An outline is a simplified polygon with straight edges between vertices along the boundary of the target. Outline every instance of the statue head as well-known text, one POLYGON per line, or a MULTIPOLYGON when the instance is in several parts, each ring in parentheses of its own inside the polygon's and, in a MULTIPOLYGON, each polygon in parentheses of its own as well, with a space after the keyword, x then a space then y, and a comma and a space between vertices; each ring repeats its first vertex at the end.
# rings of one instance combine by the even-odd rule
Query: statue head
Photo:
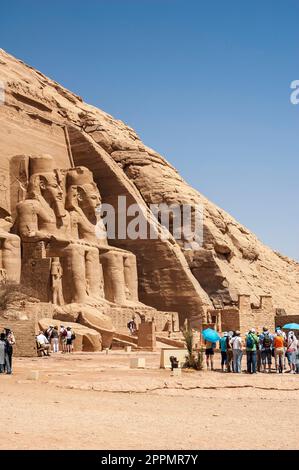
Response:
POLYGON ((54 168, 54 161, 52 157, 48 155, 38 156, 30 157, 30 177, 27 198, 37 198, 42 197, 54 211, 57 217, 62 217, 65 215, 64 202, 64 190, 63 192, 61 177, 59 171, 54 168))
POLYGON ((75 167, 77 168, 70 169, 67 174, 67 207, 69 208, 80 207, 85 214, 89 217, 94 217, 101 205, 101 197, 97 186, 93 179, 93 173, 84 167, 75 167))

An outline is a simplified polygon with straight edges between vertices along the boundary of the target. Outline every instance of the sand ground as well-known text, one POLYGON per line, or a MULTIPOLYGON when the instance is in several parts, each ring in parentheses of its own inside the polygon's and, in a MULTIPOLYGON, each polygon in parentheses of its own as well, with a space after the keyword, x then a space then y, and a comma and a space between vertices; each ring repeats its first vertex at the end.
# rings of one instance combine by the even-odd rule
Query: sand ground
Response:
POLYGON ((54 354, 48 358, 15 358, 14 363, 14 375, 0 375, 0 408, 2 425, 0 432, 0 449, 191 449, 299 449, 299 375, 283 374, 227 374, 219 372, 183 372, 181 377, 171 377, 170 370, 159 370, 159 353, 127 353, 120 351, 110 351, 108 355, 104 353, 78 353, 71 355, 54 354), (129 369, 129 358, 137 355, 146 358, 146 370, 129 369), (38 380, 29 380, 30 371, 38 371, 38 380))

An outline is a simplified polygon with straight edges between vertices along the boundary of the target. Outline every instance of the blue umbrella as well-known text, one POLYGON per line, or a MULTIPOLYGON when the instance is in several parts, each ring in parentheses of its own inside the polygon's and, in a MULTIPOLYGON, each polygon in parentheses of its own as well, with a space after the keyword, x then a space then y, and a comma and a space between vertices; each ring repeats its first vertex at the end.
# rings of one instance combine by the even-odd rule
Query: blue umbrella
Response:
POLYGON ((202 335, 205 340, 211 342, 216 342, 220 340, 220 336, 218 334, 214 329, 209 328, 202 331, 202 335))
POLYGON ((299 324, 295 323, 291 323, 284 325, 283 328, 286 329, 295 330, 299 330, 299 324))

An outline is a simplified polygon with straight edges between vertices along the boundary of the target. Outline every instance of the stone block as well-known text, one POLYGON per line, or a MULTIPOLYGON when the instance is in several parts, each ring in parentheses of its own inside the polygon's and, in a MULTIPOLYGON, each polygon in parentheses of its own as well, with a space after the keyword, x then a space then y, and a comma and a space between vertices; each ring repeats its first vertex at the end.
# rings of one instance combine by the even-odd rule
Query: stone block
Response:
POLYGON ((139 368, 145 368, 145 358, 137 357, 130 359, 130 368, 134 369, 139 368))
POLYGON ((182 373, 182 369, 180 368, 176 368, 171 372, 171 376, 178 377, 176 376, 181 376, 182 373))
POLYGON ((173 356, 177 358, 179 362, 179 366, 182 367, 185 362, 188 353, 187 349, 169 348, 163 348, 161 349, 160 362, 160 368, 165 368, 169 369, 171 368, 170 357, 173 356))
POLYGON ((27 378, 29 380, 38 380, 39 378, 39 371, 35 370, 30 370, 32 371, 29 371, 27 378))

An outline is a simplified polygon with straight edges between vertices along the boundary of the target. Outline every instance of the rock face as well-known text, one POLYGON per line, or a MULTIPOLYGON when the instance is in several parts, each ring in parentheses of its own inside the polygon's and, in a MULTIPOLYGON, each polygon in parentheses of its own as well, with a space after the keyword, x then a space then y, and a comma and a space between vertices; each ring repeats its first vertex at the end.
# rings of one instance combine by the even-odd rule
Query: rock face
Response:
MULTIPOLYGON (((73 168, 84 167, 90 171, 101 195, 102 203, 108 203, 117 208, 118 196, 126 196, 127 205, 137 203, 143 210, 147 228, 156 229, 159 233, 156 239, 120 237, 108 240, 109 246, 137 256, 138 297, 142 303, 162 311, 179 312, 181 323, 186 317, 196 321, 205 318, 207 310, 236 304, 239 294, 249 294, 253 302, 257 303, 261 295, 272 295, 274 306, 292 313, 299 309, 299 264, 275 252, 265 246, 247 229, 188 185, 164 158, 141 142, 134 130, 100 110, 83 102, 80 98, 29 66, 0 50, 0 79, 5 85, 5 101, 0 107, 0 207, 2 220, 10 216, 14 224, 17 219, 17 206, 23 199, 28 198, 26 184, 28 179, 26 159, 36 155, 51 154, 56 166, 62 173, 73 168), (178 241, 172 236, 164 240, 160 223, 153 215, 148 206, 161 203, 191 206, 195 211, 198 206, 203 206, 204 216, 202 245, 196 250, 191 243, 187 250, 184 238, 178 241)), ((12 238, 14 259, 18 259, 20 247, 16 238, 12 238)), ((13 232, 9 227, 5 232, 7 241, 13 232)), ((5 258, 1 269, 6 269, 5 258)), ((136 291, 133 296, 137 302, 136 291)))

